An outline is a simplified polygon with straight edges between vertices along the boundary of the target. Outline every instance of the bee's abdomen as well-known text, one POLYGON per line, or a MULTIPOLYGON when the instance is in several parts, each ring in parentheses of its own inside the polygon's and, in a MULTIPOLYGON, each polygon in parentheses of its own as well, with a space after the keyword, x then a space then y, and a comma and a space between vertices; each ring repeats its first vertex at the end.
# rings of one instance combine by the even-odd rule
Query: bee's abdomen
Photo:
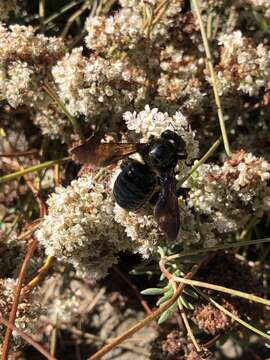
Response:
POLYGON ((118 176, 114 184, 113 192, 115 199, 119 206, 127 210, 135 211, 142 207, 150 198, 154 190, 156 182, 156 176, 148 166, 140 163, 140 162, 133 160, 126 165, 118 176))

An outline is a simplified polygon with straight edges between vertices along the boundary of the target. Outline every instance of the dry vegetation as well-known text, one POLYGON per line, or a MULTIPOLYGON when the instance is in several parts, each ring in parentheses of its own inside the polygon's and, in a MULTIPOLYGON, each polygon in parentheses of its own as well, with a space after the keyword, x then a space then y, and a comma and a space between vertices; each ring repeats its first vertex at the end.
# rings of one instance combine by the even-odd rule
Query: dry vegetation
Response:
POLYGON ((150 360, 247 359, 270 359, 269 231, 270 209, 270 140, 269 136, 270 96, 270 0, 147 0, 34 0, 0 0, 0 343, 1 359, 89 359, 150 360), (101 129, 104 133, 103 142, 147 142, 150 135, 159 136, 166 128, 175 131, 185 142, 187 158, 177 163, 176 174, 181 229, 175 241, 168 241, 159 228, 153 214, 154 202, 150 202, 136 213, 126 211, 116 204, 112 194, 112 188, 121 164, 95 169, 91 166, 79 166, 70 155, 70 149, 101 129))

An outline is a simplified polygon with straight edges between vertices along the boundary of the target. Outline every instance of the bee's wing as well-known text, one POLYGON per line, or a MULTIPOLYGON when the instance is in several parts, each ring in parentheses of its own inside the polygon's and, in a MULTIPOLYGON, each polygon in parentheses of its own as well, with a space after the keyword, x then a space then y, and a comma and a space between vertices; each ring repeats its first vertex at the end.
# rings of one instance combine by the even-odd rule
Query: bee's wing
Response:
POLYGON ((175 179, 173 171, 172 171, 161 178, 161 189, 158 200, 155 207, 154 211, 154 215, 157 222, 162 232, 164 232, 168 239, 172 241, 176 239, 179 229, 180 224, 179 211, 178 199, 176 195, 176 188, 175 179))
POLYGON ((123 158, 136 152, 140 149, 141 144, 119 143, 103 143, 97 142, 95 138, 91 138, 83 144, 75 147, 70 150, 71 153, 78 162, 84 164, 90 164, 94 166, 100 167, 109 165, 118 161, 123 158))

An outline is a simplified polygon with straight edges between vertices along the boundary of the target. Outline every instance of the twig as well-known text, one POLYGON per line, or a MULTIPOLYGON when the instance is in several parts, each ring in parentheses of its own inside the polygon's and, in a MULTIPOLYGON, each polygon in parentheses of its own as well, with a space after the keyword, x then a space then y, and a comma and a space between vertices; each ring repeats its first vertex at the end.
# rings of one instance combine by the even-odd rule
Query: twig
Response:
MULTIPOLYGON (((69 3, 64 6, 57 12, 53 14, 47 18, 43 21, 43 26, 48 25, 46 24, 50 23, 57 18, 62 15, 67 11, 81 3, 84 0, 74 0, 74 1, 69 3)), ((39 30, 41 26, 40 24, 39 26, 35 27, 34 30, 35 32, 39 30)))
POLYGON ((142 306, 148 315, 152 314, 152 311, 146 302, 138 291, 136 287, 125 274, 124 274, 115 266, 113 266, 113 270, 128 284, 133 291, 136 296, 140 302, 142 306))
POLYGON ((194 164, 187 175, 177 186, 177 188, 180 188, 186 180, 188 180, 199 167, 208 160, 208 159, 220 145, 222 141, 222 139, 220 136, 212 145, 204 155, 194 164))
POLYGON ((40 26, 41 32, 44 32, 44 26, 45 10, 45 0, 39 0, 39 10, 40 26))
MULTIPOLYGON (((15 291, 13 304, 9 315, 9 323, 13 325, 15 321, 18 306, 23 283, 26 272, 28 265, 29 262, 36 248, 38 243, 37 240, 32 240, 29 246, 24 260, 19 274, 18 280, 15 291)), ((3 345, 2 356, 2 360, 7 360, 8 356, 10 340, 12 334, 12 330, 9 326, 5 334, 3 345)))
MULTIPOLYGON (((121 335, 113 339, 111 343, 105 346, 100 350, 89 358, 88 360, 97 360, 101 358, 106 354, 125 340, 131 336, 161 315, 165 311, 175 302, 182 292, 184 288, 184 284, 181 284, 176 291, 170 300, 152 313, 142 320, 138 322, 126 331, 121 335)), ((185 278, 191 278, 198 269, 198 265, 194 265, 190 273, 186 274, 185 278)))
MULTIPOLYGON (((178 297, 177 302, 180 314, 182 318, 184 324, 186 328, 188 336, 189 336, 197 352, 201 352, 201 348, 198 343, 193 333, 191 328, 183 306, 179 298, 178 297)), ((176 288, 176 284, 174 281, 170 281, 172 285, 175 294, 176 288)))
POLYGON ((54 183, 55 187, 59 187, 61 183, 60 168, 60 163, 58 162, 54 164, 54 183))
POLYGON ((57 308, 56 310, 53 317, 53 328, 51 337, 50 348, 50 352, 54 357, 56 350, 57 338, 58 320, 58 313, 57 308))
POLYGON ((27 230, 23 232, 17 236, 17 240, 19 241, 23 240, 29 236, 39 227, 41 220, 42 219, 37 219, 32 225, 31 223, 30 229, 27 230))
POLYGON ((82 15, 83 12, 89 8, 90 2, 89 0, 84 2, 80 8, 71 15, 67 21, 67 22, 61 35, 62 38, 65 38, 70 28, 75 20, 82 15))
POLYGON ((239 237, 239 240, 245 240, 245 239, 248 234, 252 229, 259 221, 258 216, 256 215, 254 216, 252 216, 247 225, 242 231, 239 237))
POLYGON ((105 288, 101 288, 98 292, 94 297, 91 302, 87 307, 87 313, 89 314, 95 307, 98 303, 100 299, 101 299, 105 292, 105 288))
POLYGON ((188 285, 190 285, 205 288, 229 294, 235 296, 236 296, 255 302, 270 306, 270 300, 268 300, 250 293, 248 293, 233 289, 205 282, 179 277, 172 274, 165 268, 165 265, 168 260, 168 258, 164 257, 162 257, 160 261, 160 268, 161 270, 168 279, 172 279, 173 281, 188 285))
MULTIPOLYGON (((57 328, 67 331, 84 339, 87 340, 91 341, 91 343, 96 342, 94 343, 99 343, 103 344, 112 342, 110 340, 101 338, 102 337, 81 330, 73 326, 70 326, 70 324, 59 323, 57 328)), ((139 354, 146 356, 148 356, 148 352, 141 349, 135 346, 132 346, 132 344, 124 343, 125 344, 120 344, 119 347, 124 349, 131 350, 138 353, 139 354)), ((48 324, 54 326, 53 322, 49 321, 46 318, 45 320, 41 319, 48 324)), ((135 339, 138 343, 141 340, 135 338, 135 339)))
POLYGON ((219 250, 223 250, 240 247, 242 246, 255 245, 261 244, 266 242, 270 242, 270 238, 262 238, 262 239, 239 241, 232 243, 225 244, 219 245, 209 248, 205 248, 194 250, 178 253, 172 255, 167 257, 167 261, 169 261, 179 257, 183 257, 187 256, 196 255, 201 253, 214 252, 219 250))
POLYGON ((63 161, 71 160, 71 157, 66 157, 62 159, 60 159, 47 161, 40 164, 34 165, 24 169, 25 170, 20 170, 0 177, 0 184, 5 182, 10 181, 30 173, 42 170, 48 168, 56 163, 60 161, 62 162, 63 161))
POLYGON ((26 285, 25 286, 22 291, 24 295, 25 294, 27 293, 39 284, 44 278, 48 272, 48 271, 53 265, 55 261, 55 258, 52 256, 48 256, 41 268, 37 271, 37 273, 30 282, 26 285))
MULTIPOLYGON (((35 188, 33 184, 28 178, 25 174, 24 177, 24 179, 27 185, 32 192, 38 204, 39 208, 39 212, 41 219, 46 213, 46 207, 42 199, 39 194, 39 191, 35 188)), ((23 170, 25 169, 20 169, 23 170)))
POLYGON ((212 57, 210 50, 206 33, 200 12, 199 6, 197 0, 191 0, 198 20, 201 33, 204 47, 206 55, 206 58, 210 72, 215 101, 216 104, 219 121, 222 136, 223 140, 224 146, 227 156, 231 155, 228 139, 227 134, 224 118, 222 109, 220 99, 218 92, 217 81, 214 69, 212 57))
POLYGON ((55 357, 51 356, 51 354, 44 348, 38 343, 30 336, 22 331, 17 327, 4 319, 3 319, 0 314, 0 322, 12 331, 12 330, 19 334, 21 338, 22 338, 28 343, 31 345, 47 358, 49 360, 57 360, 55 357))
POLYGON ((19 152, 5 153, 0 153, 0 157, 6 157, 10 158, 14 157, 18 158, 16 157, 22 157, 31 155, 35 155, 38 154, 38 150, 34 150, 36 149, 32 150, 28 150, 19 152))

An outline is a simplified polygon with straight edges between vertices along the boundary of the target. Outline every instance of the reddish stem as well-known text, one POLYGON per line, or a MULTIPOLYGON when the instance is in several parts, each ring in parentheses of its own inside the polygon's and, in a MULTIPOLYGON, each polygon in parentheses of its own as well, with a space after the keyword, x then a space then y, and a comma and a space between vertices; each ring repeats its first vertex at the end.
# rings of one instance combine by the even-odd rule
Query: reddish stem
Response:
POLYGON ((54 357, 45 349, 37 342, 30 336, 25 333, 19 329, 19 328, 12 324, 7 321, 0 316, 0 322, 8 328, 17 332, 20 336, 22 338, 31 345, 35 348, 49 360, 56 360, 56 358, 54 357))
MULTIPOLYGON (((9 315, 9 324, 14 325, 15 320, 21 292, 23 284, 24 279, 26 272, 28 264, 36 248, 38 243, 37 240, 32 240, 30 243, 24 260, 19 274, 18 280, 15 291, 13 304, 9 315)), ((12 328, 8 327, 6 331, 4 340, 3 345, 2 356, 2 360, 6 360, 8 359, 8 355, 11 335, 12 335, 12 328)))

